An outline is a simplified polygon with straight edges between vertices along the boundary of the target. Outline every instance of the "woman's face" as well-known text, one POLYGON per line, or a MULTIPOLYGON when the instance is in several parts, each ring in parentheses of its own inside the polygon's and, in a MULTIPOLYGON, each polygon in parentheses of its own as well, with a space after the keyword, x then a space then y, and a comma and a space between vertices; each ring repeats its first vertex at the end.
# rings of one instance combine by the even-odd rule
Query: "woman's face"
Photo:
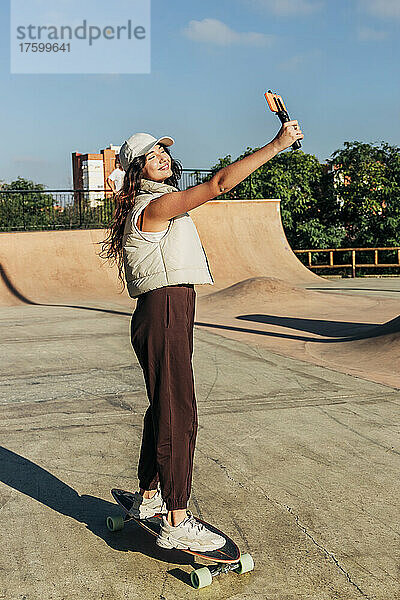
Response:
POLYGON ((159 182, 162 182, 166 179, 172 176, 171 162, 171 158, 161 145, 157 144, 151 151, 146 154, 146 162, 141 175, 146 179, 159 182))

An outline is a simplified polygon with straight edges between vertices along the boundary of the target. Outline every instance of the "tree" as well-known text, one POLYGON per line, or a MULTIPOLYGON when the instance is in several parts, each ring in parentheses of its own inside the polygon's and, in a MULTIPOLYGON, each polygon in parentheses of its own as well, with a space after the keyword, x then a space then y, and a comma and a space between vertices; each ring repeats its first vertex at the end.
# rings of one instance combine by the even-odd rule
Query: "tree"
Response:
MULTIPOLYGON (((326 171, 326 167, 320 163, 315 156, 299 151, 287 151, 276 156, 261 167, 227 194, 225 196, 229 198, 280 198, 282 219, 287 237, 291 246, 300 249, 316 247, 339 247, 346 234, 345 230, 339 220, 339 206, 335 199, 331 179, 326 171)), ((225 165, 232 162, 230 154, 211 168, 212 175, 225 165)), ((248 147, 245 152, 235 160, 241 159, 257 150, 248 147)))
POLYGON ((400 246, 400 149, 383 142, 379 146, 355 141, 344 143, 344 148, 336 151, 332 155, 328 163, 333 173, 335 193, 340 206, 340 217, 346 229, 346 246, 372 247, 379 246, 400 246))
POLYGON ((19 229, 24 229, 47 228, 51 226, 53 215, 53 198, 50 194, 46 194, 43 185, 20 177, 15 181, 3 184, 0 191, 0 227, 2 230, 19 229))

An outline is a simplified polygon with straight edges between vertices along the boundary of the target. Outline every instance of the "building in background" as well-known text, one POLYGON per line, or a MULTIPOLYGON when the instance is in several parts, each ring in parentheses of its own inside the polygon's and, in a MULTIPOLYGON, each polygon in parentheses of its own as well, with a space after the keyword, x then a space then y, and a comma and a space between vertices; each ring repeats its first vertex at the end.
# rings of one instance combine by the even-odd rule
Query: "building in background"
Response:
POLYGON ((110 197, 113 195, 107 180, 108 175, 115 169, 115 159, 119 152, 120 146, 110 144, 107 148, 102 150, 97 154, 82 154, 78 152, 72 153, 72 165, 73 179, 74 199, 78 200, 80 196, 87 201, 90 207, 95 207, 102 203, 106 197, 110 197), (83 190, 83 195, 77 192, 83 190))

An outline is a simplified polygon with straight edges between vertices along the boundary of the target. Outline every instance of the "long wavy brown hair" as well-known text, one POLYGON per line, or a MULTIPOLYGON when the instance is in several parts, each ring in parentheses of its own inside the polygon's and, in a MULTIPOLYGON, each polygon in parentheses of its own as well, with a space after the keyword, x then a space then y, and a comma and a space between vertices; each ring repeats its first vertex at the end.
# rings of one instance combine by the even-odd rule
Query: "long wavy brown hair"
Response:
MULTIPOLYGON (((143 176, 142 172, 146 162, 146 157, 143 155, 133 159, 125 174, 121 190, 113 196, 115 207, 111 221, 107 226, 108 233, 106 239, 100 242, 102 249, 98 255, 111 263, 116 265, 118 269, 118 277, 122 285, 121 294, 125 287, 125 282, 123 272, 124 263, 123 260, 123 236, 126 218, 129 212, 133 209, 136 195, 139 193, 143 176)), ((171 164, 172 176, 165 180, 164 183, 175 187, 179 189, 178 185, 182 172, 182 166, 179 160, 173 158, 170 153, 169 149, 164 144, 160 144, 171 158, 171 164)))

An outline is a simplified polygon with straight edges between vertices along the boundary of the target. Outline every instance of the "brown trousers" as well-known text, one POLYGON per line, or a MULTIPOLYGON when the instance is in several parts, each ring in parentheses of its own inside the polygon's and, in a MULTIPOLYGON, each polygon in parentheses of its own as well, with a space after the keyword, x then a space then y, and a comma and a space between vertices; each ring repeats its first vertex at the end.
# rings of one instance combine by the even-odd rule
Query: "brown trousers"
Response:
POLYGON ((194 314, 196 294, 193 285, 183 284, 163 287, 140 295, 131 322, 131 340, 134 351, 143 370, 147 393, 150 404, 144 417, 143 435, 138 470, 139 486, 146 490, 155 489, 160 481, 162 495, 169 510, 183 509, 187 507, 191 490, 193 461, 198 423, 192 366, 194 314))

